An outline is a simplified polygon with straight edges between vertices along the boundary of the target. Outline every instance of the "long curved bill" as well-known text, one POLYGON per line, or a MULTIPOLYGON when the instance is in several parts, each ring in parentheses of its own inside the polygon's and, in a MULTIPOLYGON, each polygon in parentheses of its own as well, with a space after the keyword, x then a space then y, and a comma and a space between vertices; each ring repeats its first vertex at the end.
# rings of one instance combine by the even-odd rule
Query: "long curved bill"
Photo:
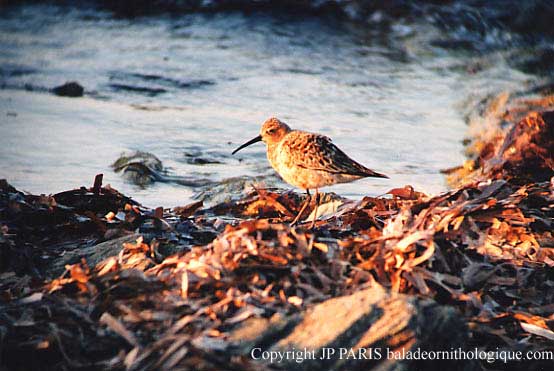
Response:
POLYGON ((245 143, 233 151, 232 154, 233 155, 240 150, 257 142, 262 141, 262 139, 261 135, 260 135, 245 143))

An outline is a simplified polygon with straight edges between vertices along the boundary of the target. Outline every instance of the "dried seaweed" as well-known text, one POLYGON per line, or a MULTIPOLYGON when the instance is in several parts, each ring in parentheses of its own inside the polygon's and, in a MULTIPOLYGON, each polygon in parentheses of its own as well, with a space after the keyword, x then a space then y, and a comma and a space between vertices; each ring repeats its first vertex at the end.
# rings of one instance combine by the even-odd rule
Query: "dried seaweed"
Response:
POLYGON ((419 193, 409 186, 391 190, 388 197, 367 197, 357 203, 327 195, 323 202, 341 204, 337 211, 318 219, 314 230, 287 226, 304 200, 302 195, 257 189, 239 202, 221 204, 205 210, 200 202, 171 210, 145 208, 114 190, 102 187, 98 178, 92 188, 69 191, 52 196, 25 195, 4 182, 0 184, 0 257, 0 336, 3 365, 11 369, 60 368, 98 367, 135 370, 180 367, 194 369, 254 369, 258 367, 245 357, 231 357, 226 353, 228 332, 250 317, 290 316, 327 299, 355 292, 368 285, 380 284, 393 291, 433 299, 442 304, 454 306, 467 323, 472 346, 484 349, 553 349, 554 325, 554 173, 552 165, 554 113, 544 111, 524 116, 492 144, 479 146, 483 149, 472 165, 475 170, 457 178, 470 179, 452 190, 433 197, 419 193), (114 244, 112 253, 92 265, 89 257, 68 264, 56 275, 44 267, 46 262, 57 260, 69 249, 74 250, 133 233, 133 241, 114 244))

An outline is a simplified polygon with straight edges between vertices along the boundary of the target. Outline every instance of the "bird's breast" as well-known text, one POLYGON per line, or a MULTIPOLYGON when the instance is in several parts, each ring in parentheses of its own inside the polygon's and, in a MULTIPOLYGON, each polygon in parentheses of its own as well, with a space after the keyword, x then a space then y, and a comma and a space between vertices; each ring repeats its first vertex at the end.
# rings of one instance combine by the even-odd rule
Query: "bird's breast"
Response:
POLYGON ((268 145, 267 150, 267 156, 268 160, 273 168, 278 172, 279 172, 279 157, 278 152, 279 150, 278 145, 268 145))
POLYGON ((300 186, 294 181, 296 179, 293 175, 295 166, 290 155, 291 154, 286 145, 282 140, 280 143, 273 145, 268 145, 267 154, 268 160, 275 171, 287 182, 296 186, 300 186))
POLYGON ((286 141, 281 141, 280 143, 274 146, 268 146, 267 156, 270 163, 276 172, 280 175, 283 180, 292 185, 301 189, 316 188, 317 186, 311 178, 316 174, 300 167, 296 163, 295 156, 301 155, 300 153, 291 149, 289 143, 286 141))

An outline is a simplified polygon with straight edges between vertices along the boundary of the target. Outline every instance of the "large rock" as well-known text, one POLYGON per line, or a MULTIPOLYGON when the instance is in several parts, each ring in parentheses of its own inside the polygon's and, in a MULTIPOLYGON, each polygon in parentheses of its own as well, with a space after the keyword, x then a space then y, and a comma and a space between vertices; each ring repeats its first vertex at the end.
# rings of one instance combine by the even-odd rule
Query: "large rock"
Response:
POLYGON ((58 259, 54 260, 48 270, 49 276, 56 276, 64 272, 66 264, 67 265, 79 263, 83 259, 85 259, 89 267, 93 267, 100 262, 108 257, 117 255, 123 247, 123 243, 133 242, 141 235, 134 233, 132 233, 127 235, 100 243, 93 246, 82 248, 77 248, 73 250, 67 251, 58 259))
POLYGON ((427 351, 447 351, 466 347, 467 329, 454 308, 439 305, 431 300, 424 300, 409 296, 391 293, 378 285, 347 296, 330 299, 299 314, 285 317, 276 315, 269 319, 255 318, 248 320, 240 327, 229 334, 230 349, 232 353, 244 356, 271 368, 304 370, 321 369, 350 370, 358 369, 363 370, 371 369, 386 370, 435 369, 443 363, 453 370, 468 370, 479 369, 476 363, 456 361, 419 360, 397 359, 406 357, 409 352, 420 355, 427 351))

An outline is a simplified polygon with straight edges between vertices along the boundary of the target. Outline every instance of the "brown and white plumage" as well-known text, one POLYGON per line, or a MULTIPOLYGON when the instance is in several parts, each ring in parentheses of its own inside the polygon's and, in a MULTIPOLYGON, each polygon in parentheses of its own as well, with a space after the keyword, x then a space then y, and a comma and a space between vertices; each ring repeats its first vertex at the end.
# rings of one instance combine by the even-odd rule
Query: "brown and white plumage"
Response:
MULTIPOLYGON (((348 182, 367 177, 389 178, 385 175, 378 173, 362 165, 350 158, 332 142, 330 138, 319 134, 293 130, 286 124, 276 118, 270 118, 264 122, 259 136, 244 144, 235 150, 233 154, 245 147, 259 141, 263 141, 267 146, 267 157, 272 166, 281 176, 285 181, 292 185, 306 190, 309 196, 309 189, 315 189, 317 198, 318 188, 334 184, 348 182)), ((297 221, 307 205, 309 198, 293 223, 297 221)))
POLYGON ((272 151, 268 151, 268 158, 274 169, 289 183, 303 189, 315 189, 333 184, 349 182, 366 177, 386 177, 367 168, 348 157, 345 153, 332 143, 331 139, 322 135, 299 131, 290 131, 272 151))

